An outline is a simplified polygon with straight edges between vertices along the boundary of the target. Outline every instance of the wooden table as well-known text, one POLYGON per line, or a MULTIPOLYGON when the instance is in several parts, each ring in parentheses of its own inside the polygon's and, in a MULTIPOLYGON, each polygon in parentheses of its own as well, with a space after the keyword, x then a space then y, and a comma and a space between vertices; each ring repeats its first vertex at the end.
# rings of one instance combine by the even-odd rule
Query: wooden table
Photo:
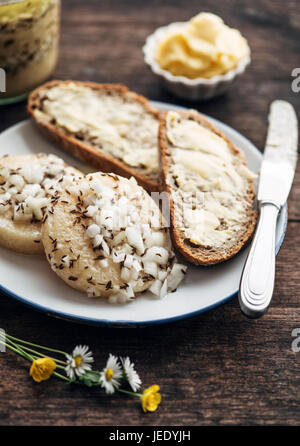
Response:
MULTIPOLYGON (((103 392, 67 386, 54 378, 38 386, 28 375, 28 364, 12 353, 0 355, 0 425, 11 425, 165 425, 300 424, 300 353, 294 353, 291 348, 293 328, 300 327, 300 283, 299 266, 300 244, 300 175, 299 168, 289 202, 289 223, 284 244, 278 256, 275 292, 272 305, 267 315, 258 320, 248 320, 241 315, 236 299, 196 318, 168 325, 142 329, 113 329, 83 326, 52 318, 34 311, 5 296, 1 296, 0 326, 16 336, 70 351, 76 343, 86 343, 93 349, 98 367, 103 366, 109 352, 123 356, 128 355, 133 359, 145 385, 160 384, 164 402, 156 413, 143 415, 138 402, 118 394, 108 398, 103 392)), ((264 148, 269 103, 276 98, 288 99, 299 111, 300 95, 291 91, 291 71, 299 62, 300 12, 298 0, 275 1, 265 0, 205 0, 173 1, 107 0, 95 1, 63 0, 60 61, 53 77, 64 79, 89 80, 103 82, 121 82, 152 99, 191 106, 164 91, 145 66, 141 49, 145 39, 155 28, 173 21, 185 20, 199 12, 199 7, 220 14, 229 25, 239 28, 248 39, 252 50, 252 63, 244 76, 229 94, 206 103, 193 103, 193 107, 225 122, 245 135, 260 149, 264 148)), ((0 108, 0 131, 26 117, 25 103, 0 108)))

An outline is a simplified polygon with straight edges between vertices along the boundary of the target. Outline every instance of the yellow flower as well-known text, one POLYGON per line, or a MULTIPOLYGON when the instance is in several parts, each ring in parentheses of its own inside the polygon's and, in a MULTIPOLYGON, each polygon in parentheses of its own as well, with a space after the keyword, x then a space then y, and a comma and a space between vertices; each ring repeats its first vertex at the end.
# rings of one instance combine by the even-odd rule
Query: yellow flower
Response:
POLYGON ((157 392, 161 389, 158 385, 153 385, 143 391, 143 395, 141 397, 143 411, 146 412, 148 411, 153 412, 158 408, 158 406, 161 402, 161 394, 157 392))
POLYGON ((56 368, 56 365, 55 361, 50 358, 46 357, 42 358, 39 358, 33 361, 30 370, 30 376, 35 380, 33 381, 40 382, 49 379, 53 373, 56 368))

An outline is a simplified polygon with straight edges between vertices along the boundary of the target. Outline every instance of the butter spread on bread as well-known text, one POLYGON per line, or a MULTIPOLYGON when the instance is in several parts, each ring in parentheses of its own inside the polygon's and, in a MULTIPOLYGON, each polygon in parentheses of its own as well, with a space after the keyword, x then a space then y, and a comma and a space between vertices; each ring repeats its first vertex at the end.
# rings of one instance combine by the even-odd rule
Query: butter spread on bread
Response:
POLYGON ((63 149, 67 150, 102 171, 113 171, 128 177, 134 175, 140 184, 150 190, 157 190, 159 178, 158 145, 157 139, 159 120, 159 112, 151 107, 146 99, 130 91, 126 87, 118 85, 105 85, 82 82, 62 81, 54 81, 41 86, 30 95, 28 106, 29 110, 38 125, 47 131, 48 136, 54 138, 63 149))
POLYGON ((160 130, 160 144, 165 188, 170 195, 172 230, 173 239, 176 246, 182 254, 195 263, 200 264, 208 264, 217 263, 231 257, 242 247, 251 234, 255 224, 256 213, 253 209, 253 202, 255 195, 253 183, 256 176, 245 165, 244 155, 220 132, 216 129, 201 115, 195 111, 175 112, 166 112, 162 119, 160 130))

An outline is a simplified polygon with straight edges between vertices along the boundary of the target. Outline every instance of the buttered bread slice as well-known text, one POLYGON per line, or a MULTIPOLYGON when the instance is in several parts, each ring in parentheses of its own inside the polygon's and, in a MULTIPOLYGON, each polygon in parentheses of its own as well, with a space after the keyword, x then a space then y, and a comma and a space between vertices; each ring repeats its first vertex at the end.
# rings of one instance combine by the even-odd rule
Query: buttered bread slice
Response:
POLYGON ((81 172, 65 164, 63 160, 54 155, 39 154, 35 155, 14 155, 4 156, 0 158, 0 245, 15 251, 28 254, 43 253, 43 246, 41 240, 41 226, 44 219, 46 210, 50 205, 50 212, 53 205, 56 201, 59 193, 65 185, 72 184, 74 179, 81 176, 81 172))
POLYGON ((131 91, 122 85, 110 84, 105 85, 88 82, 62 81, 51 81, 34 90, 29 97, 28 110, 43 133, 65 150, 103 172, 112 172, 129 178, 134 175, 140 185, 149 191, 159 190, 159 167, 158 144, 159 111, 151 107, 147 99, 131 91))
POLYGON ((160 123, 159 138, 164 187, 169 196, 171 216, 171 231, 174 244, 183 256, 191 262, 201 265, 210 265, 224 261, 235 255, 245 244, 251 235, 256 224, 257 212, 252 208, 255 197, 255 188, 253 182, 256 176, 246 166, 244 154, 238 149, 202 115, 194 110, 177 112, 171 111, 164 114, 160 123))

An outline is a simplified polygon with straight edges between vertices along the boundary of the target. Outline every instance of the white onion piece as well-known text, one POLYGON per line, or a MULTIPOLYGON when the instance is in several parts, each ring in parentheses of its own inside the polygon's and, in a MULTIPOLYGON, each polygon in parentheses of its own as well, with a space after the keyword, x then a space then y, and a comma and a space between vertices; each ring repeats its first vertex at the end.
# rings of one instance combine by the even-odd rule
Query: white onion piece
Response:
POLYGON ((124 262, 124 266, 128 267, 126 268, 131 268, 133 264, 133 256, 129 254, 127 254, 124 262))
POLYGON ((162 232, 154 231, 156 232, 153 232, 149 235, 146 238, 146 246, 149 248, 155 246, 164 246, 165 244, 165 234, 162 232))
POLYGON ((98 211, 98 207, 97 206, 89 205, 87 208, 86 216, 91 217, 93 217, 96 213, 98 211))
POLYGON ((141 233, 138 227, 131 226, 133 227, 130 227, 126 228, 126 234, 128 241, 129 244, 137 249, 138 254, 143 254, 145 250, 145 249, 141 233))
POLYGON ((108 266, 108 260, 106 259, 101 259, 100 261, 99 259, 99 264, 101 268, 107 268, 108 266))
POLYGON ((9 170, 7 167, 1 167, 0 170, 0 176, 4 177, 5 180, 8 180, 10 175, 9 170))
POLYGON ((93 178, 89 183, 90 188, 95 192, 98 194, 99 194, 103 191, 103 187, 101 183, 97 178, 93 178))
POLYGON ((144 239, 145 238, 149 237, 151 234, 151 229, 149 224, 142 224, 141 226, 144 239))
POLYGON ((4 203, 11 198, 11 194, 9 192, 5 192, 7 193, 2 194, 0 198, 0 203, 4 203))
POLYGON ((22 193, 27 197, 31 196, 34 197, 39 194, 42 190, 39 184, 27 184, 23 189, 22 193))
POLYGON ((17 174, 14 174, 10 176, 9 180, 10 184, 12 184, 16 187, 18 191, 21 191, 25 183, 23 178, 22 176, 17 174))
POLYGON ((125 231, 122 231, 116 235, 111 242, 111 245, 114 246, 115 246, 121 243, 126 239, 126 235, 125 231))
POLYGON ((95 248, 99 247, 103 240, 103 235, 99 234, 96 234, 94 238, 93 239, 93 248, 95 248))
POLYGON ((24 166, 21 170, 20 172, 27 182, 28 183, 33 183, 31 184, 37 183, 41 183, 43 179, 44 173, 43 169, 40 168, 40 166, 32 165, 34 166, 24 166))
POLYGON ((115 251, 114 249, 113 253, 113 257, 112 255, 113 261, 115 263, 119 263, 123 262, 126 254, 122 251, 115 251))
POLYGON ((168 272, 166 271, 160 270, 162 271, 158 271, 158 275, 157 277, 159 280, 164 281, 168 275, 168 272))
POLYGON ((46 198, 32 197, 27 197, 25 201, 26 205, 32 210, 32 212, 36 219, 41 220, 43 217, 42 208, 47 206, 48 204, 48 199, 46 198))
POLYGON ((132 265, 134 269, 138 272, 142 270, 142 267, 139 261, 138 260, 134 260, 133 263, 133 265, 132 265))
POLYGON ((126 290, 126 294, 128 298, 132 298, 135 297, 135 294, 131 285, 129 283, 128 286, 126 290))
POLYGON ((129 201, 127 197, 123 196, 118 200, 118 206, 120 207, 127 206, 128 202, 129 201))
POLYGON ((161 265, 165 265, 168 261, 169 257, 169 253, 165 248, 161 247, 152 247, 147 250, 145 255, 144 257, 146 261, 153 261, 161 265))
POLYGON ((144 270, 146 274, 150 274, 152 276, 156 278, 158 273, 158 268, 157 263, 153 262, 146 262, 145 260, 144 265, 144 270))
POLYGON ((167 279, 168 283, 168 287, 171 291, 176 289, 183 279, 185 274, 184 274, 187 268, 185 265, 177 264, 175 263, 173 266, 171 271, 167 279))
POLYGON ((109 247, 105 241, 104 239, 102 243, 102 248, 104 255, 108 257, 110 253, 110 251, 109 247))
POLYGON ((131 280, 137 280, 139 276, 139 271, 135 270, 137 269, 132 268, 131 271, 131 280))
POLYGON ((100 233, 100 227, 94 223, 87 227, 86 233, 88 237, 93 238, 98 234, 100 233))
POLYGON ((121 278, 124 282, 128 282, 130 280, 131 276, 131 270, 129 268, 125 267, 124 266, 121 270, 121 278))
POLYGON ((161 288, 159 297, 162 298, 167 294, 168 288, 167 279, 165 279, 161 288))
POLYGON ((159 280, 155 280, 150 287, 149 290, 151 293, 159 297, 160 297, 160 293, 162 286, 162 282, 159 280))

